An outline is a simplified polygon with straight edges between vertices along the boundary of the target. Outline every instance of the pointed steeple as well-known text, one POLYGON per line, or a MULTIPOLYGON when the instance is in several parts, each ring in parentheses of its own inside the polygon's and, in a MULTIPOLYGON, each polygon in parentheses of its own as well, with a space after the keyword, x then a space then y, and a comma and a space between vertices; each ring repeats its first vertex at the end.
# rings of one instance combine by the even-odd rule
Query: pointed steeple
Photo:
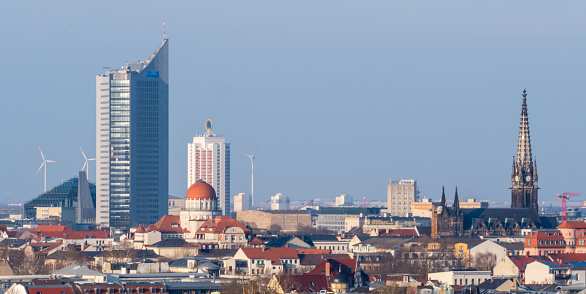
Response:
POLYGON ((533 167, 533 179, 536 183, 538 181, 537 166, 536 156, 535 158, 534 156, 533 167))
POLYGON ((516 158, 518 167, 525 165, 525 167, 530 167, 532 158, 531 151, 531 146, 529 126, 528 118, 527 101, 527 96, 525 88, 522 95, 523 99, 520 126, 519 132, 518 145, 517 156, 516 158))
POLYGON ((513 162, 512 167, 511 180, 512 182, 516 181, 516 172, 517 174, 516 167, 516 163, 515 156, 513 156, 513 162))
POLYGON ((445 207, 446 207, 446 201, 445 192, 445 188, 446 187, 442 186, 442 195, 441 202, 440 206, 445 207))
POLYGON ((460 208, 459 199, 458 195, 457 186, 456 187, 454 201, 453 206, 452 206, 454 210, 459 210, 460 208))

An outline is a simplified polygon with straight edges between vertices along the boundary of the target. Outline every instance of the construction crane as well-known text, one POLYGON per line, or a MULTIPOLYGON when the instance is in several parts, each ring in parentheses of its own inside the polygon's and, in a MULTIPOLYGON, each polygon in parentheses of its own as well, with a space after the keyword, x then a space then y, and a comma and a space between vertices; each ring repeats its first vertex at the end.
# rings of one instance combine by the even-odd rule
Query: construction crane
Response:
POLYGON ((572 196, 580 196, 580 194, 578 193, 562 193, 564 194, 559 194, 555 197, 561 198, 562 204, 562 209, 561 214, 562 218, 562 222, 566 222, 567 218, 567 200, 572 196))

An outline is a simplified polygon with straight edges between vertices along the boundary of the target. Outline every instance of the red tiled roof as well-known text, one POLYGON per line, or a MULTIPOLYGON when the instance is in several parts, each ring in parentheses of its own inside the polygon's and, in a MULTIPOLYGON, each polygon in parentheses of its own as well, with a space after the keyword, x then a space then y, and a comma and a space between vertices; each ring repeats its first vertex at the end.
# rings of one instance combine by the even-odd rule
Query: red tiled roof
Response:
POLYGON ((349 279, 352 279, 355 271, 357 260, 355 259, 325 259, 311 271, 307 275, 315 275, 322 274, 326 272, 326 266, 329 266, 330 270, 330 275, 333 277, 339 273, 339 269, 342 269, 342 273, 348 276, 349 279), (348 273, 347 268, 351 268, 351 273, 348 273))
POLYGON ((535 261, 550 261, 547 257, 543 256, 513 256, 509 257, 511 260, 517 267, 521 272, 525 271, 526 264, 527 265, 535 261))
POLYGON ((250 259, 264 259, 271 260, 273 265, 281 265, 281 259, 300 259, 296 252, 295 248, 281 247, 271 247, 269 248, 241 248, 244 254, 250 259))
POLYGON ((332 250, 328 249, 311 249, 301 248, 297 248, 297 253, 300 254, 330 254, 332 250))
POLYGON ((246 234, 252 233, 248 228, 236 220, 228 216, 219 216, 214 219, 207 219, 197 231, 197 233, 213 233, 218 234, 224 232, 226 228, 233 227, 238 227, 242 229, 246 234), (212 230, 208 229, 212 228, 212 230))
POLYGON ((559 229, 586 229, 586 222, 580 221, 567 221, 556 227, 559 229))
MULTIPOLYGON (((330 287, 326 276, 322 274, 318 275, 294 275, 290 277, 298 284, 291 287, 296 288, 296 292, 303 293, 317 293, 322 290, 326 290, 328 292, 332 292, 332 289, 330 287)), ((286 293, 290 289, 284 289, 286 293)))
POLYGON ((65 226, 57 226, 41 225, 32 229, 24 230, 40 236, 53 238, 74 239, 83 239, 87 237, 100 238, 110 238, 110 231, 74 231, 65 226))
POLYGON ((148 226, 147 231, 148 232, 155 230, 160 232, 163 233, 171 233, 182 234, 182 230, 180 224, 180 216, 176 215, 165 215, 158 221, 154 224, 148 226))
POLYGON ((419 236, 416 230, 414 229, 393 229, 386 233, 382 233, 381 236, 419 236))
POLYGON ((135 233, 144 233, 145 231, 144 227, 141 225, 139 225, 136 230, 135 233))
POLYGON ((262 245, 265 243, 259 239, 255 237, 255 238, 250 241, 249 244, 250 245, 262 245))
POLYGON ((43 286, 45 285, 35 286, 27 285, 25 287, 28 294, 63 294, 61 293, 70 294, 74 294, 73 288, 68 286, 64 285, 61 287, 54 287, 56 286, 49 287, 43 286))
POLYGON ((586 253, 558 253, 554 254, 549 254, 550 258, 555 262, 560 262, 558 261, 567 262, 582 262, 586 261, 586 253))

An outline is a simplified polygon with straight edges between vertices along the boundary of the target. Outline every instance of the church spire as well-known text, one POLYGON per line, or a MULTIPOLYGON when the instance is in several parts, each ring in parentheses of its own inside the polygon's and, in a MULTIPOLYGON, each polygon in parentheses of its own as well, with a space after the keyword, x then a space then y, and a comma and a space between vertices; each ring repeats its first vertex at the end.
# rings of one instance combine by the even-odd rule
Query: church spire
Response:
POLYGON ((456 185, 455 194, 454 201, 453 206, 452 206, 454 210, 459 210, 460 208, 458 193, 457 187, 456 185))
POLYGON ((517 158, 516 157, 518 167, 522 167, 523 165, 527 168, 532 166, 531 161, 532 160, 530 135, 528 118, 527 101, 526 103, 527 97, 526 90, 524 89, 522 94, 523 98, 520 126, 519 133, 518 143, 517 158))
POLYGON ((440 206, 445 207, 446 207, 446 201, 445 192, 445 188, 446 187, 442 186, 442 195, 441 202, 440 206))

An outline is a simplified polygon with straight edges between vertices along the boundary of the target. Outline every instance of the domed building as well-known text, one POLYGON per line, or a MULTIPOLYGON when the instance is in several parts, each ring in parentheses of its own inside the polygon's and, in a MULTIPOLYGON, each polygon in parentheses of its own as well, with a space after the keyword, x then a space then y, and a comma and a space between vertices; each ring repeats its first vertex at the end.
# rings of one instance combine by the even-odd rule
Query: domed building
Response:
POLYGON ((331 281, 331 288, 334 293, 347 293, 348 291, 350 281, 349 280, 347 276, 341 272, 341 268, 338 273, 331 281))
POLYGON ((206 220, 214 218, 221 215, 221 211, 217 208, 217 200, 216 193, 213 187, 205 182, 200 180, 199 180, 192 185, 191 185, 187 191, 185 201, 185 206, 180 212, 180 222, 183 229, 185 239, 192 238, 194 237, 195 233, 202 225, 206 220))

